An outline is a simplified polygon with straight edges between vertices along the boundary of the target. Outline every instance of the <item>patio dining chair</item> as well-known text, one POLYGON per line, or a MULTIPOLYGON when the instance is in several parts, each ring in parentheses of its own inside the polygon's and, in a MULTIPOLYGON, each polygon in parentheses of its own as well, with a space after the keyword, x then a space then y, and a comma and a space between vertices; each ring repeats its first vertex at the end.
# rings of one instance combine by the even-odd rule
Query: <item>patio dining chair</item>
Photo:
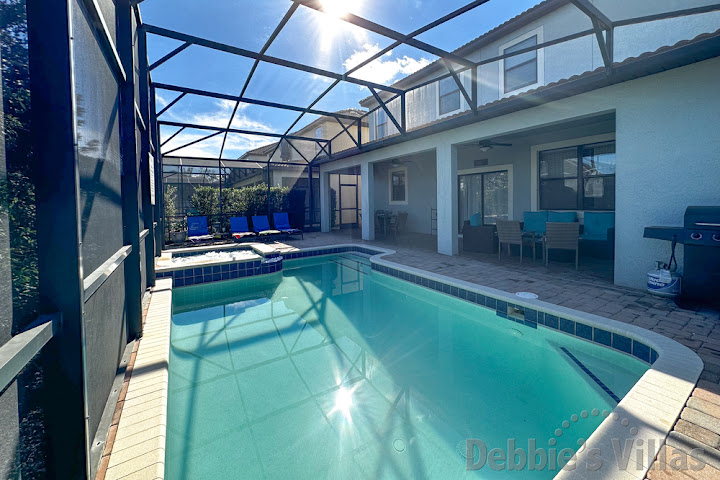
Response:
POLYGON ((521 229, 519 221, 511 221, 497 220, 496 224, 499 244, 498 253, 498 261, 501 257, 503 243, 507 245, 508 256, 510 256, 510 245, 518 245, 520 250, 520 263, 522 263, 523 257, 523 247, 526 242, 532 245, 533 261, 535 260, 535 236, 534 231, 524 235, 521 229))
POLYGON ((579 223, 573 222, 548 222, 546 225, 546 233, 544 239, 544 253, 546 267, 548 264, 548 253, 550 249, 575 250, 575 268, 578 269, 579 257, 579 223))

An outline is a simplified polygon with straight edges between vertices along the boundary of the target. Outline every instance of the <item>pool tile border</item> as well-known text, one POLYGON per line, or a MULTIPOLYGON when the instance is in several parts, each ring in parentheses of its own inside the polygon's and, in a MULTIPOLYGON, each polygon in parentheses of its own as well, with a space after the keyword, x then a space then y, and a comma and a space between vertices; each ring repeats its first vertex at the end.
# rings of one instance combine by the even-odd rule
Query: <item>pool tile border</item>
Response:
MULTIPOLYGON (((348 244, 329 247, 315 247, 292 252, 266 253, 265 258, 284 257, 275 261, 274 272, 263 271, 262 263, 258 274, 273 273, 282 270, 282 259, 288 260, 351 252, 359 252, 370 256, 371 269, 495 311, 497 316, 534 329, 546 328, 614 350, 646 362, 650 367, 585 443, 585 448, 577 453, 569 465, 579 465, 586 460, 592 463, 597 459, 586 457, 599 449, 607 456, 613 441, 633 441, 637 438, 655 440, 644 447, 644 455, 649 458, 655 457, 680 414, 705 365, 695 352, 675 341, 654 332, 632 325, 532 299, 521 299, 510 293, 490 288, 391 262, 382 257, 394 254, 392 250, 348 244), (662 398, 658 399, 658 390, 664 391, 662 398)), ((554 478, 562 480, 613 480, 618 479, 643 480, 650 465, 638 465, 630 461, 631 468, 621 468, 609 458, 603 457, 604 461, 598 470, 562 469, 554 478)), ((186 282, 187 274, 163 273, 162 281, 179 286, 194 285, 198 276, 193 268, 192 283, 186 282)), ((221 266, 219 278, 213 270, 207 281, 225 281, 221 266)), ((207 280, 203 271, 201 284, 207 280)))
POLYGON ((535 329, 539 326, 547 328, 619 351, 637 358, 648 364, 652 364, 657 358, 657 352, 649 346, 642 342, 618 333, 614 333, 604 329, 532 308, 526 308, 519 302, 515 303, 482 294, 472 290, 455 286, 451 283, 430 279, 425 276, 409 273, 394 267, 372 263, 372 269, 381 273, 428 288, 495 311, 497 316, 535 329), (508 314, 514 310, 518 315, 508 314))
MULTIPOLYGON (((275 273, 281 271, 283 267, 283 260, 288 260, 352 252, 357 252, 372 255, 380 253, 378 250, 355 246, 345 246, 347 247, 307 249, 295 252, 269 252, 265 254, 263 259, 256 259, 241 261, 227 261, 215 262, 186 268, 172 267, 157 268, 156 278, 171 278, 175 288, 233 279, 243 278, 275 273)), ((187 255, 192 252, 182 252, 187 255)))
POLYGON ((251 260, 249 261, 225 262, 208 264, 190 267, 184 269, 162 270, 158 270, 156 274, 156 278, 171 278, 173 283, 173 287, 181 287, 225 280, 229 280, 273 273, 277 272, 282 270, 282 260, 270 262, 266 260, 251 260))

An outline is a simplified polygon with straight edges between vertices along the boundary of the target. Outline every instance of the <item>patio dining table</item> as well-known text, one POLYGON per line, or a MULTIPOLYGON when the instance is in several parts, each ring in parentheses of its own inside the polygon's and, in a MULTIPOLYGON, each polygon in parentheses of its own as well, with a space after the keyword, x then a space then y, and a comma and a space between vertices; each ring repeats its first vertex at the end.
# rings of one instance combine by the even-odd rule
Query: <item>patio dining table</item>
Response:
POLYGON ((376 226, 378 231, 377 233, 383 236, 387 236, 390 231, 391 219, 394 218, 397 222, 397 213, 376 213, 376 226))

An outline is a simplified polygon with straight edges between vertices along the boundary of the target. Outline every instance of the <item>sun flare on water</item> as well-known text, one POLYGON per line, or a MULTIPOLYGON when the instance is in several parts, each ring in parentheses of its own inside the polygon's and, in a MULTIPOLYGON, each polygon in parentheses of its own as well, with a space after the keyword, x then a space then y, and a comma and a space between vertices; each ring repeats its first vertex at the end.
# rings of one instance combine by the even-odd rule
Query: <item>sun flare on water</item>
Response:
POLYGON ((352 422, 352 417, 351 410, 353 406, 353 394, 355 389, 349 389, 344 387, 340 387, 335 394, 335 400, 333 408, 330 412, 330 414, 337 412, 343 415, 348 422, 352 422))

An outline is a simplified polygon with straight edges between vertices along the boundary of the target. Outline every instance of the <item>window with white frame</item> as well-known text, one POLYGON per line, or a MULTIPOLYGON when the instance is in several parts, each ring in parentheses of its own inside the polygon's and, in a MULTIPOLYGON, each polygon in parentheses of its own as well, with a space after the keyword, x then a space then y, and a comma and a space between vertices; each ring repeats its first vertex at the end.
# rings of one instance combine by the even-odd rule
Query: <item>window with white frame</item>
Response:
POLYGON ((461 107, 461 93, 453 77, 449 77, 438 81, 438 115, 443 116, 460 109, 461 107))
MULTIPOLYGON (((500 61, 500 88, 502 96, 520 93, 543 83, 543 68, 544 58, 543 49, 539 49, 517 54, 500 61)), ((508 43, 501 46, 499 51, 503 55, 518 52, 536 46, 542 42, 542 29, 538 28, 519 37, 508 43)))
POLYGON ((376 134, 376 139, 384 138, 387 134, 387 129, 388 119, 385 110, 381 108, 376 111, 376 128, 375 126, 376 134))
POLYGON ((389 169, 389 204, 394 205, 407 205, 408 193, 407 168, 403 167, 389 169))

